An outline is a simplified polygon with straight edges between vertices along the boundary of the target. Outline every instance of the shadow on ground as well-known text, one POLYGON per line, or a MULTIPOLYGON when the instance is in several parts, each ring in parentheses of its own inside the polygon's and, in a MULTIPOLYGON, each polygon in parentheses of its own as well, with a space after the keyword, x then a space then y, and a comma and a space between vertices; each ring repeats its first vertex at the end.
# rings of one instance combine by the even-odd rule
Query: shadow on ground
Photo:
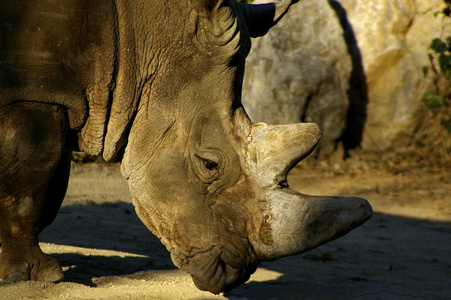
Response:
POLYGON ((55 244, 58 247, 65 244, 69 249, 63 253, 53 253, 51 256, 58 260, 65 271, 65 281, 73 282, 91 286, 96 286, 92 282, 92 278, 106 276, 118 276, 127 275, 142 271, 176 269, 170 258, 169 253, 156 237, 143 225, 137 216, 132 204, 123 202, 95 204, 89 203, 85 205, 72 205, 62 207, 56 219, 40 236, 40 242, 55 244), (105 254, 103 250, 107 250, 112 253, 105 254))
POLYGON ((263 263, 262 267, 284 274, 276 280, 265 282, 252 282, 225 295, 232 299, 245 294, 247 299, 451 299, 451 224, 444 222, 433 222, 376 213, 370 221, 342 238, 300 255, 285 258, 272 263, 263 263))
MULTIPOLYGON (((342 238, 303 254, 285 258, 269 263, 263 263, 261 267, 279 274, 270 280, 262 281, 253 280, 223 295, 230 299, 450 299, 451 293, 451 223, 434 222, 376 213, 370 221, 342 238)), ((98 204, 64 206, 53 224, 46 229, 41 236, 41 242, 79 247, 84 251, 51 254, 67 269, 65 280, 95 287, 92 279, 97 277, 130 275, 138 272, 174 269, 168 252, 156 237, 152 235, 136 216, 132 204, 123 202, 98 204), (117 251, 110 256, 95 254, 98 249, 117 251), (119 257, 116 253, 123 253, 124 257, 119 257)))

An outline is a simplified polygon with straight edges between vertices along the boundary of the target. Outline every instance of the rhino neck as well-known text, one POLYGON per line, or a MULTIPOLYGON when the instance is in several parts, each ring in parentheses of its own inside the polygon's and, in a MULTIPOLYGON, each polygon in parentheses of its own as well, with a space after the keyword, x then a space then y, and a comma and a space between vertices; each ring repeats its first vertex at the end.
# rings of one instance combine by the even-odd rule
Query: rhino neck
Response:
MULTIPOLYGON (((155 12, 155 7, 161 7, 161 3, 153 3, 157 1, 135 1, 131 4, 127 1, 117 1, 113 7, 113 12, 109 15, 110 19, 103 35, 109 39, 102 45, 93 72, 95 77, 88 81, 86 90, 89 109, 89 116, 79 135, 79 141, 80 149, 94 155, 102 155, 105 160, 109 161, 114 160, 121 149, 126 145, 130 129, 135 119, 138 110, 142 107, 146 108, 155 96, 151 94, 155 77, 160 73, 166 59, 165 55, 170 55, 168 49, 175 48, 169 43, 175 43, 177 38, 167 32, 180 32, 180 26, 174 22, 167 22, 164 18, 173 18, 167 14, 155 12), (178 28, 178 31, 170 27, 178 28)), ((173 15, 172 6, 170 11, 173 15)))

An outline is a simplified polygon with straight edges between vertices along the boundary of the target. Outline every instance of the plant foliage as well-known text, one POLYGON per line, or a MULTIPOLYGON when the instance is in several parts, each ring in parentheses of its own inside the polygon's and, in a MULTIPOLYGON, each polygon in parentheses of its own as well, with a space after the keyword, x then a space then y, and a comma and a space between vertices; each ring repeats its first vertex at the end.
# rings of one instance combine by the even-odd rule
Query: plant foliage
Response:
MULTIPOLYGON (((437 91, 429 91, 424 94, 423 99, 424 103, 431 113, 431 117, 426 124, 425 130, 423 130, 420 139, 416 140, 416 145, 426 150, 427 155, 439 154, 443 158, 447 160, 451 159, 451 36, 441 39, 436 37, 431 41, 429 54, 430 66, 423 67, 423 74, 426 76, 430 69, 434 72, 437 91)), ((446 7, 442 12, 445 18, 451 18, 451 0, 445 0, 446 7)))

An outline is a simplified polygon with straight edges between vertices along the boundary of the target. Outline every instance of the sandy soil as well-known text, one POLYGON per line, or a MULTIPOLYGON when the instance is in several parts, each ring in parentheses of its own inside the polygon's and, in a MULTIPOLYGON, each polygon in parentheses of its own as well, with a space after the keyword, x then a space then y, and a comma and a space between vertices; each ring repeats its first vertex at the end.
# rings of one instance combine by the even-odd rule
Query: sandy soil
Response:
POLYGON ((67 197, 55 222, 42 233, 41 242, 42 249, 61 262, 66 276, 64 282, 54 284, 35 282, 7 283, 0 281, 0 299, 227 299, 451 299, 451 173, 445 169, 432 171, 415 169, 395 174, 384 169, 371 169, 367 167, 345 168, 340 164, 322 165, 318 167, 305 166, 297 167, 290 173, 289 182, 291 186, 305 193, 318 194, 359 196, 368 199, 376 212, 370 221, 343 237, 309 252, 262 265, 247 283, 228 293, 215 295, 197 290, 187 274, 174 268, 165 248, 141 223, 134 212, 126 181, 121 177, 118 164, 92 164, 74 165, 67 197))

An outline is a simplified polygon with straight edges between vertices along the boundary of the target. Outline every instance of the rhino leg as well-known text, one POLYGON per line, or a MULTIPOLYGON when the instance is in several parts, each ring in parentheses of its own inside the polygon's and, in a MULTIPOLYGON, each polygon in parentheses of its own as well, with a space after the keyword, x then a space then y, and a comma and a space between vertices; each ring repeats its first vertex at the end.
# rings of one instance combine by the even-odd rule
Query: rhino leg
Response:
MULTIPOLYGON (((53 282, 62 280, 63 276, 62 270, 57 261, 42 252, 38 243, 38 234, 54 213, 48 215, 46 220, 42 220, 45 203, 59 202, 46 199, 46 191, 50 182, 57 184, 61 180, 51 179, 56 169, 65 169, 58 166, 63 150, 66 128, 66 116, 64 111, 57 106, 30 102, 22 102, 0 108, 0 240, 1 244, 0 263, 0 279, 13 281, 26 280, 36 280, 53 282)), ((48 192, 47 196, 59 196, 62 192, 60 187, 56 192, 48 192)))
POLYGON ((70 150, 66 150, 61 153, 61 158, 58 164, 48 185, 44 200, 42 207, 43 207, 40 221, 41 231, 46 227, 52 223, 56 216, 60 208, 66 193, 69 180, 70 171, 70 167, 72 155, 70 150))

